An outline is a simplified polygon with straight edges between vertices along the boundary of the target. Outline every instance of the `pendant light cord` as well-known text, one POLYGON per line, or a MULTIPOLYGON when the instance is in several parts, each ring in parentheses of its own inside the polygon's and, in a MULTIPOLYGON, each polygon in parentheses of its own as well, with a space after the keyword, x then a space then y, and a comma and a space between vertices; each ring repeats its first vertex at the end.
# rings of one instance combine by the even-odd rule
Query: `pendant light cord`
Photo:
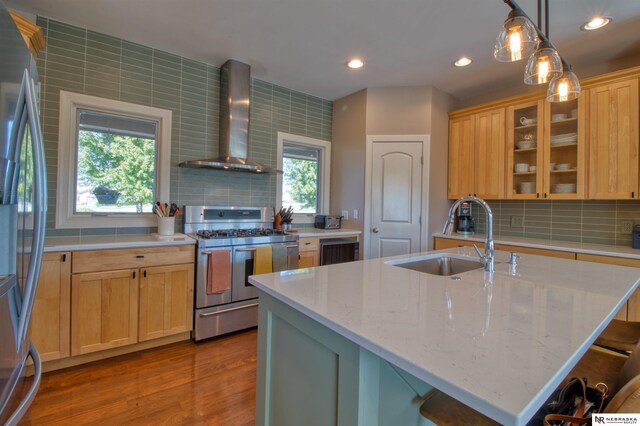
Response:
POLYGON ((549 0, 545 0, 545 35, 548 40, 549 38, 549 0))

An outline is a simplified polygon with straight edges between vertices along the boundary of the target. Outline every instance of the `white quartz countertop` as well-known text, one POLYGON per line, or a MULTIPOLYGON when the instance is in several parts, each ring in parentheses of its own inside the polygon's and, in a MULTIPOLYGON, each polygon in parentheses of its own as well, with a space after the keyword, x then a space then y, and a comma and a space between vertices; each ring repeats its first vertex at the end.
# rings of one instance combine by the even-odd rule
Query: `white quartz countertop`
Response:
MULTIPOLYGON (((423 273, 392 265, 387 262, 432 255, 428 254, 369 260, 254 276, 250 277, 250 283, 384 359, 501 423, 509 425, 524 425, 568 373, 637 287, 640 269, 522 254, 515 271, 511 270, 506 252, 496 252, 495 272, 491 274, 478 269, 458 274, 459 280, 423 273)), ((478 259, 470 247, 443 250, 478 259)))
POLYGON ((339 237, 346 236, 359 235, 363 232, 359 230, 345 229, 327 229, 305 228, 299 228, 296 233, 300 238, 311 237, 339 237))
MULTIPOLYGON (((556 241, 520 237, 502 236, 494 236, 494 243, 523 246, 527 247, 590 254, 640 259, 640 249, 634 249, 631 247, 581 243, 556 241)), ((448 235, 440 233, 435 233, 432 237, 471 241, 484 243, 485 239, 485 234, 463 235, 456 234, 448 235)))
POLYGON ((68 251, 91 250, 125 248, 162 246, 181 245, 191 245, 196 244, 196 241, 184 234, 178 233, 171 236, 162 236, 154 233, 152 234, 129 235, 89 236, 51 237, 46 237, 44 250, 45 252, 68 251))

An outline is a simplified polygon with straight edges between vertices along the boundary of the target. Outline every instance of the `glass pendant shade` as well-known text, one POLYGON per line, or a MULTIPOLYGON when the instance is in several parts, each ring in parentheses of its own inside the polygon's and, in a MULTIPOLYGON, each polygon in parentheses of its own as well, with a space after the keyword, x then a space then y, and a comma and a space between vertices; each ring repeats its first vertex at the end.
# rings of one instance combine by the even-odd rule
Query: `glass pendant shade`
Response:
POLYGON ((552 102, 563 102, 576 99, 580 96, 581 90, 579 81, 577 77, 570 68, 565 67, 562 75, 553 79, 549 85, 547 95, 547 101, 552 102))
POLYGON ((563 67, 562 60, 556 50, 547 43, 543 42, 535 53, 529 57, 525 70, 524 79, 525 84, 531 85, 542 84, 546 83, 557 77, 561 76, 563 72, 563 67))
POLYGON ((532 22, 525 16, 522 11, 516 9, 511 11, 503 26, 503 28, 497 37, 494 49, 494 55, 495 59, 501 62, 513 62, 518 61, 531 55, 536 49, 538 45, 538 37, 536 29, 532 22))

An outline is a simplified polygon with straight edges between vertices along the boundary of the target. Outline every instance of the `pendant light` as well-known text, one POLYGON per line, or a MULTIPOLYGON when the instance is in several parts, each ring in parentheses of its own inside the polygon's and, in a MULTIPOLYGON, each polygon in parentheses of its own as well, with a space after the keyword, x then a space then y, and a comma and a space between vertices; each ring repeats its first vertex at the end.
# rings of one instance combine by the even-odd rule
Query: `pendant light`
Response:
POLYGON ((519 8, 513 8, 509 14, 503 25, 503 27, 496 40, 494 51, 494 55, 495 59, 501 62, 515 62, 527 57, 535 51, 538 44, 538 33, 535 26, 523 11, 519 8))
POLYGON ((571 65, 563 61, 563 74, 560 76, 553 79, 549 85, 547 95, 547 101, 552 102, 563 102, 573 100, 580 96, 581 90, 579 80, 573 71, 571 65))
POLYGON ((547 102, 562 102, 576 99, 580 94, 581 89, 577 76, 573 73, 572 68, 559 54, 549 39, 549 0, 545 0, 545 33, 541 31, 542 13, 542 0, 538 0, 538 26, 534 25, 530 19, 514 0, 503 0, 511 10, 496 40, 494 55, 497 60, 503 62, 516 61, 529 56, 524 75, 524 82, 529 85, 542 84, 550 81, 547 94, 547 102))
POLYGON ((525 84, 532 85, 547 83, 554 78, 562 75, 563 71, 562 59, 556 50, 544 39, 534 54, 529 57, 525 70, 524 79, 525 84))

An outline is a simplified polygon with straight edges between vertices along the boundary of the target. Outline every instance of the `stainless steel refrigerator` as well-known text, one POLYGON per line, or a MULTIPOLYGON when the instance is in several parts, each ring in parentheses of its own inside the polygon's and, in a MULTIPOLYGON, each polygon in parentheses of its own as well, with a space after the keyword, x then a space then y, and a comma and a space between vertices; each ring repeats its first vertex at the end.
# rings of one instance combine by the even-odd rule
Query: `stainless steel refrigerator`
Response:
POLYGON ((15 425, 25 413, 36 394, 40 381, 41 369, 39 355, 30 340, 29 322, 34 301, 42 256, 46 215, 46 175, 42 134, 39 122, 38 95, 39 86, 35 63, 21 35, 4 5, 0 2, 0 345, 0 424, 15 425), (33 360, 35 375, 26 379, 25 372, 29 356, 33 360))

